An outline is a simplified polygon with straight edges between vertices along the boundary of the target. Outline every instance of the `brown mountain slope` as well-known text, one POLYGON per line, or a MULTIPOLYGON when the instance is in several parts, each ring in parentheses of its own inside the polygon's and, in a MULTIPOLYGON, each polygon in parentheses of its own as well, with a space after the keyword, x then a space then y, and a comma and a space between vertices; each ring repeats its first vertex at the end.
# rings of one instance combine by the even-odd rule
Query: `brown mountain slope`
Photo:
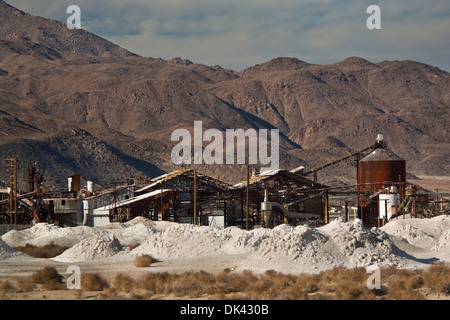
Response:
MULTIPOLYGON (((377 133, 384 133, 391 150, 407 160, 408 171, 414 174, 450 175, 449 164, 450 74, 437 68, 414 61, 394 61, 375 64, 361 58, 353 57, 332 65, 314 65, 292 58, 278 58, 249 68, 239 73, 219 67, 210 67, 178 58, 168 61, 137 56, 101 38, 82 30, 70 30, 62 23, 26 14, 0 1, 0 24, 7 26, 0 31, 0 154, 3 158, 17 156, 25 167, 27 161, 39 163, 51 185, 64 186, 66 176, 75 173, 101 184, 134 176, 154 176, 162 170, 175 169, 170 157, 173 144, 169 139, 173 130, 181 127, 192 130, 194 121, 202 120, 204 128, 279 128, 281 133, 280 166, 290 169, 301 164, 310 167, 373 143, 377 133)), ((319 177, 325 182, 352 182, 355 175, 353 162, 349 161, 324 170, 319 177)), ((242 179, 245 171, 239 166, 203 166, 201 171, 232 182, 242 179)), ((0 178, 5 179, 7 173, 1 173, 0 178)))
POLYGON ((56 51, 86 54, 101 57, 122 57, 133 56, 134 54, 110 42, 84 30, 71 30, 67 28, 65 23, 30 15, 9 5, 5 2, 0 0, 0 38, 9 41, 21 41, 32 44, 38 44, 56 51))
POLYGON ((278 58, 261 65, 245 70, 239 79, 214 85, 211 89, 216 95, 242 109, 280 128, 289 139, 301 146, 303 150, 296 150, 296 154, 305 157, 309 150, 325 150, 335 148, 344 148, 357 149, 370 144, 377 132, 383 133, 393 151, 408 160, 410 170, 418 172, 434 172, 448 173, 449 138, 448 127, 450 116, 449 74, 437 68, 416 62, 408 61, 373 64, 363 59, 353 57, 332 65, 311 65, 288 58, 278 58))

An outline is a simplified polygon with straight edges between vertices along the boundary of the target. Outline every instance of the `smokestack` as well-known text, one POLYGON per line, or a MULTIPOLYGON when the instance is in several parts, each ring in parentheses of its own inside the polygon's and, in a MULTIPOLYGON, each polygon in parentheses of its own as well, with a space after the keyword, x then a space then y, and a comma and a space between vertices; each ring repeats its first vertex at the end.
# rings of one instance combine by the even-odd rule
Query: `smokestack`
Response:
POLYGON ((270 220, 272 212, 272 204, 269 200, 269 193, 268 189, 265 189, 264 192, 264 202, 261 203, 261 210, 263 214, 263 217, 266 228, 267 227, 270 225, 270 220))
POLYGON ((93 181, 87 181, 87 184, 86 191, 90 193, 91 195, 93 192, 93 181))

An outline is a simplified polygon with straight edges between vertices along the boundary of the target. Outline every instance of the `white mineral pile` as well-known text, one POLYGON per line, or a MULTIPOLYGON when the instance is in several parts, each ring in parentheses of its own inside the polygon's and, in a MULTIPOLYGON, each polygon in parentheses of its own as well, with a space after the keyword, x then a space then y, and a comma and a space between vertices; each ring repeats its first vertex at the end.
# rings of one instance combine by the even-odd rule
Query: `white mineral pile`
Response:
POLYGON ((101 234, 102 231, 98 229, 85 226, 66 228, 59 227, 52 224, 44 223, 39 223, 32 227, 24 230, 12 230, 2 236, 2 239, 12 247, 19 247, 24 246, 27 244, 35 246, 44 246, 53 243, 61 246, 70 247, 84 239, 89 239, 94 236, 101 234))
POLYGON ((174 224, 163 232, 154 233, 143 243, 131 252, 135 254, 149 254, 161 260, 173 258, 197 258, 214 259, 214 256, 235 255, 237 264, 248 269, 259 270, 275 269, 285 272, 318 272, 338 266, 352 267, 365 267, 375 264, 382 266, 395 264, 401 267, 418 267, 422 263, 407 257, 395 246, 386 233, 376 229, 370 229, 363 227, 360 220, 351 223, 347 223, 337 220, 327 225, 319 228, 313 228, 306 226, 293 227, 288 225, 281 225, 271 229, 257 229, 249 231, 232 228, 221 230, 213 228, 174 224))
POLYGON ((397 246, 417 258, 422 259, 438 259, 445 262, 450 262, 450 217, 446 216, 439 216, 429 219, 403 219, 393 220, 381 228, 382 231, 388 234, 391 239, 395 242, 397 246))
POLYGON ((1 238, 0 241, 0 261, 5 260, 11 259, 11 258, 23 255, 12 248, 4 241, 1 238))
POLYGON ((85 239, 76 244, 72 247, 65 251, 60 255, 53 259, 62 262, 76 262, 94 260, 109 257, 114 255, 118 253, 123 249, 119 241, 114 235, 108 234, 98 236, 94 236, 90 239, 85 239))
POLYGON ((431 219, 409 219, 394 221, 379 229, 364 227, 359 220, 347 223, 337 220, 318 228, 299 226, 280 225, 272 229, 261 228, 248 231, 232 227, 224 229, 166 222, 155 222, 140 217, 126 223, 113 223, 103 227, 82 227, 62 228, 46 224, 39 224, 26 230, 9 232, 1 238, 10 247, 27 244, 42 245, 53 243, 70 247, 64 253, 52 259, 62 262, 99 261, 104 258, 116 257, 131 260, 137 255, 148 254, 162 261, 169 261, 173 259, 199 259, 205 261, 229 261, 229 267, 237 266, 241 269, 260 271, 271 269, 286 273, 297 272, 306 272, 315 273, 338 266, 352 267, 367 267, 374 264, 381 266, 396 265, 401 268, 427 267, 429 262, 437 260, 450 262, 449 248, 450 236, 450 218, 442 216, 431 219))

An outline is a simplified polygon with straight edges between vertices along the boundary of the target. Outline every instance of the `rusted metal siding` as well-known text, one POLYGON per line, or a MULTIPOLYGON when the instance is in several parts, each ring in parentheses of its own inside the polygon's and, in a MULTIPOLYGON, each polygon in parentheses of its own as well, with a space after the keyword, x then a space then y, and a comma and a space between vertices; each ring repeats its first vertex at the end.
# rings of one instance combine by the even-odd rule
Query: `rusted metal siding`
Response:
POLYGON ((404 196, 404 184, 406 181, 406 163, 403 159, 391 154, 385 149, 377 149, 366 157, 358 162, 357 174, 358 194, 360 216, 365 226, 376 226, 378 223, 378 197, 371 199, 370 196, 385 187, 393 186, 397 186, 400 193, 404 196))
POLYGON ((360 191, 369 191, 371 194, 376 192, 385 186, 396 185, 406 182, 406 164, 404 160, 388 160, 386 161, 360 161, 358 165, 358 185, 360 191))

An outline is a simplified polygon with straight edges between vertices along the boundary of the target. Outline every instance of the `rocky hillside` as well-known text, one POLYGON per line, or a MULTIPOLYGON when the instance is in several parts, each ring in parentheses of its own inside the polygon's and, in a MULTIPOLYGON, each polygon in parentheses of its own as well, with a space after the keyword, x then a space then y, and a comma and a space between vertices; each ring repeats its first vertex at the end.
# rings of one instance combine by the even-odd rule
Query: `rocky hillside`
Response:
MULTIPOLYGON (((407 169, 411 174, 450 175, 449 162, 450 74, 437 68, 415 61, 387 61, 375 64, 361 58, 352 57, 332 65, 313 65, 295 58, 278 58, 237 72, 216 66, 210 67, 177 57, 169 61, 138 56, 108 41, 83 30, 69 30, 63 23, 29 15, 0 1, 0 154, 3 158, 16 157, 20 159, 22 172, 29 163, 36 163, 45 176, 49 187, 64 188, 66 176, 76 173, 100 185, 135 176, 150 177, 175 168, 171 160, 171 133, 177 128, 193 129, 193 121, 202 120, 204 129, 253 128, 280 128, 281 166, 288 169, 301 165, 312 167, 373 143, 377 133, 383 133, 392 152, 407 160, 407 169)), ((348 161, 324 170, 318 177, 325 183, 352 183, 355 176, 354 161, 348 161)), ((234 183, 244 177, 245 169, 239 166, 203 166, 201 171, 234 183)), ((0 179, 8 181, 7 172, 0 172, 0 179)))

